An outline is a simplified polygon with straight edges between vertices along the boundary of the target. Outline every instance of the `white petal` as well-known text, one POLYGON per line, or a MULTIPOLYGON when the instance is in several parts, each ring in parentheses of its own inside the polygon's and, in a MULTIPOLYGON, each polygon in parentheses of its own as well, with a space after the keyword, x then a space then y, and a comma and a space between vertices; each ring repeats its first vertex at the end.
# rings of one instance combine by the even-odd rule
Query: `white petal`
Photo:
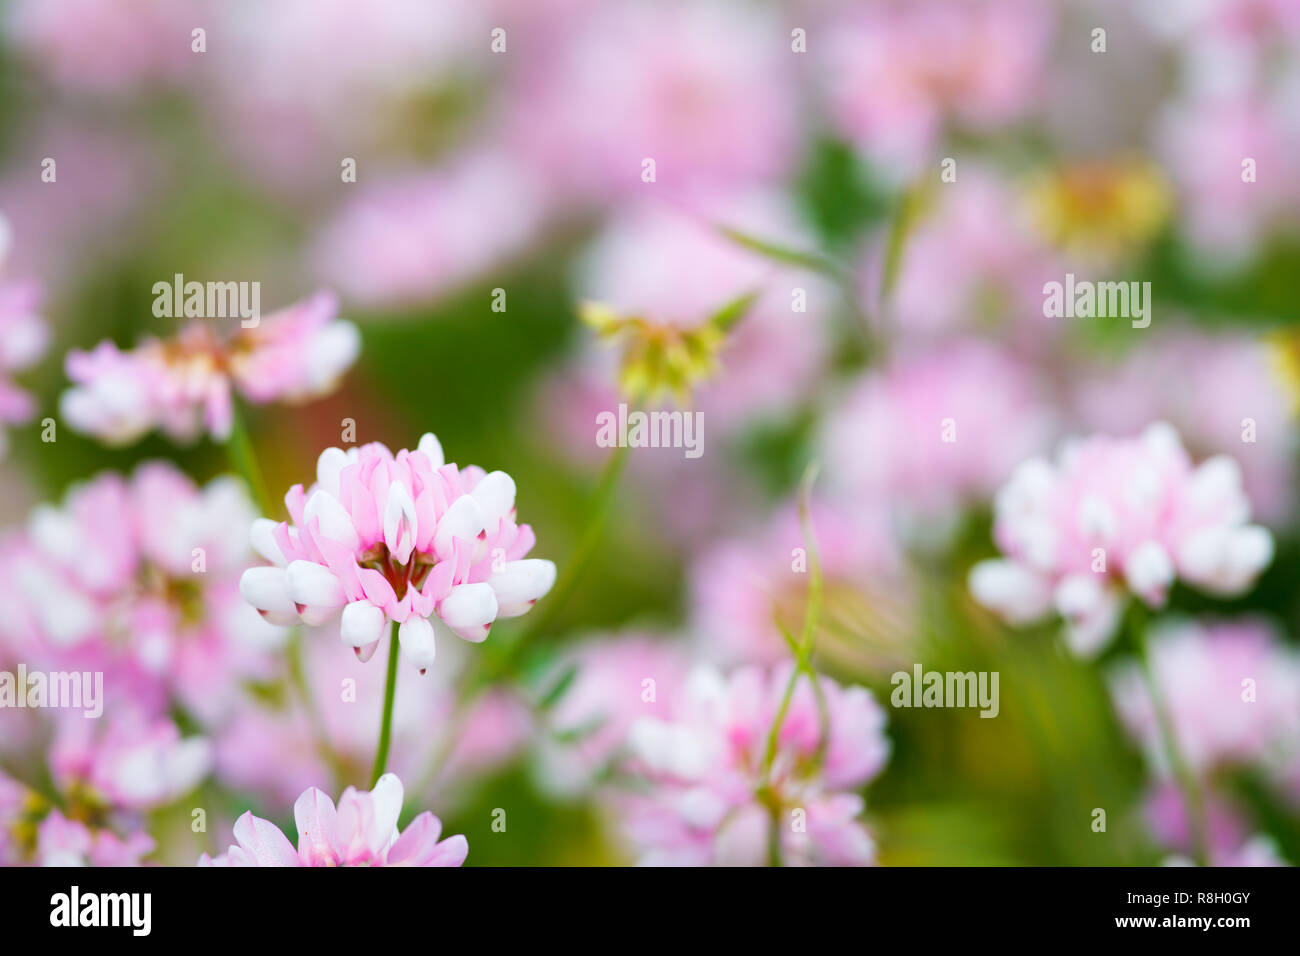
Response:
POLYGON ((996 611, 1013 623, 1025 623, 1042 617, 1050 608, 1050 595, 1047 585, 1041 577, 1022 565, 1007 560, 988 560, 976 564, 971 570, 968 583, 972 594, 978 602, 996 611))
POLYGON ((431 433, 426 433, 419 439, 418 450, 426 455, 435 470, 445 465, 445 457, 441 444, 435 435, 431 433))
POLYGON ((400 483, 395 483, 390 486, 383 520, 385 544, 390 552, 400 564, 406 564, 413 549, 418 532, 418 525, 414 502, 406 486, 400 483))
POLYGON ((297 619, 296 607, 290 593, 287 573, 284 569, 272 567, 255 567, 244 570, 239 582, 240 595, 251 605, 261 611, 297 619))
POLYGON ((319 518, 321 534, 352 550, 356 550, 360 544, 360 540, 350 517, 338 499, 328 492, 318 488, 307 502, 304 511, 304 521, 309 522, 314 518, 319 518))
POLYGON ((440 519, 434 539, 435 551, 440 558, 450 557, 453 552, 453 539, 459 538, 474 542, 485 527, 482 510, 473 496, 463 495, 455 500, 440 519))
POLYGON ((258 518, 253 521, 250 531, 250 542, 253 549, 257 554, 274 565, 281 568, 285 567, 287 562, 281 550, 274 537, 275 530, 279 527, 279 523, 267 518, 258 518))
POLYGON ((289 564, 286 571, 290 596, 295 604, 303 608, 323 609, 329 611, 343 606, 347 600, 342 584, 337 577, 329 568, 311 561, 297 560, 289 564))
POLYGON ((495 620, 498 610, 497 598, 491 587, 484 582, 455 586, 438 607, 438 615, 448 627, 460 637, 473 642, 482 641, 487 635, 490 624, 495 620))
POLYGON ((501 518, 510 516, 515 507, 516 487, 514 480, 504 471, 495 471, 486 475, 470 494, 479 504, 482 510, 485 527, 491 530, 495 530, 501 518))
POLYGON ((427 618, 413 616, 399 626, 398 633, 402 656, 422 672, 434 664, 436 649, 434 628, 427 618))
POLYGON ((500 570, 490 576, 487 583, 491 586, 498 600, 498 617, 515 617, 527 612, 537 600, 547 593, 556 581, 556 567, 552 561, 541 559, 525 559, 504 563, 500 570))
POLYGON ((339 494, 339 476, 341 471, 349 462, 347 453, 338 447, 331 447, 325 449, 318 458, 317 467, 317 481, 320 488, 337 498, 339 494))
POLYGON ((343 610, 340 622, 340 634, 343 642, 355 648, 361 648, 379 641, 382 637, 387 620, 383 610, 367 600, 363 599, 348 604, 343 610))
POLYGON ((1149 604, 1162 604, 1167 591, 1174 578, 1174 566, 1167 552, 1158 542, 1149 540, 1140 545, 1128 555, 1124 563, 1125 578, 1131 590, 1149 604))

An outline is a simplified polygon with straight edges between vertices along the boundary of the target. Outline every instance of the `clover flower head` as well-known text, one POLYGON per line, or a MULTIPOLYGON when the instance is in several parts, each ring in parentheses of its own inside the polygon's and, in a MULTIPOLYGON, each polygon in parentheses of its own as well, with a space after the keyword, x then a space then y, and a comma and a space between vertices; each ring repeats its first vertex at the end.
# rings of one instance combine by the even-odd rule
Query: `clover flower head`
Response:
POLYGON ((688 678, 683 700, 667 720, 644 718, 630 728, 631 769, 645 787, 628 801, 627 836, 642 851, 642 863, 677 865, 756 865, 766 861, 771 820, 781 820, 781 853, 786 862, 861 866, 874 861, 875 843, 859 818, 865 804, 855 791, 881 771, 890 747, 884 734, 885 714, 867 690, 818 678, 826 709, 819 706, 817 692, 808 676, 800 674, 779 732, 773 760, 767 762, 768 737, 790 678, 790 665, 768 670, 751 666, 725 677, 710 668, 697 668, 688 678), (804 827, 788 825, 802 811, 804 827))
POLYGON ((1102 436, 1066 443, 1054 463, 1037 457, 1022 463, 996 498, 994 537, 1006 557, 976 564, 969 578, 974 597, 1015 624, 1037 620, 1054 609, 1067 620, 1067 642, 1076 653, 1089 656, 1101 650, 1114 634, 1127 594, 1152 607, 1162 607, 1176 578, 1215 595, 1232 596, 1244 593, 1273 558, 1273 539, 1266 529, 1249 523, 1251 505, 1243 492, 1239 467, 1230 457, 1217 455, 1195 467, 1172 426, 1157 422, 1136 438, 1118 439, 1102 436))
POLYGON ((271 564, 245 570, 239 585, 244 598, 273 622, 321 625, 339 615, 342 640, 368 661, 389 623, 396 623, 403 656, 424 672, 435 657, 435 620, 467 641, 482 642, 497 618, 523 615, 555 581, 555 564, 546 560, 525 558, 536 540, 530 526, 515 524, 515 483, 508 473, 446 463, 438 439, 426 433, 415 451, 403 449, 395 455, 379 442, 347 450, 328 448, 319 457, 316 484, 306 491, 298 484, 285 495, 291 522, 254 521, 251 532, 253 548, 271 564))
POLYGON ((418 815, 403 832, 396 828, 403 803, 403 786, 395 774, 384 774, 369 792, 347 787, 336 806, 329 796, 313 787, 304 791, 293 806, 298 833, 297 849, 277 826, 246 811, 233 826, 236 844, 218 858, 203 854, 197 865, 221 867, 242 866, 279 867, 390 866, 452 867, 463 865, 469 849, 465 836, 457 835, 440 841, 441 821, 428 811, 418 815))
POLYGON ((109 341, 102 342, 89 352, 69 351, 65 368, 74 385, 60 397, 61 415, 77 430, 114 445, 130 444, 155 427, 180 441, 190 440, 205 431, 220 441, 229 437, 233 426, 233 392, 258 405, 280 400, 295 402, 329 393, 360 352, 357 327, 337 317, 337 301, 332 293, 321 292, 227 335, 217 334, 210 319, 191 323, 169 340, 149 339, 126 351, 109 341))

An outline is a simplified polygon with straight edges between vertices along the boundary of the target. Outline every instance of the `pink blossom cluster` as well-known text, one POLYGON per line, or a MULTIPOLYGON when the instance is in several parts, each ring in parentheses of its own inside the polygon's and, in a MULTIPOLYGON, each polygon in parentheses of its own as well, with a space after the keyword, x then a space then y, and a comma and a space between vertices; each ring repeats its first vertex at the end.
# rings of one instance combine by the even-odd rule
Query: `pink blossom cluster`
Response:
POLYGON ((190 440, 205 431, 222 441, 232 432, 234 392, 257 405, 279 400, 300 401, 328 393, 358 356, 360 335, 352 324, 337 318, 337 300, 331 293, 322 292, 221 337, 208 319, 191 323, 170 340, 149 339, 127 351, 106 340, 89 352, 69 351, 65 371, 74 384, 60 399, 60 415, 74 428, 112 444, 129 444, 156 427, 179 440, 190 440))
POLYGON ((239 481, 220 477, 201 489, 171 464, 153 461, 140 466, 129 478, 108 472, 70 489, 61 503, 35 507, 24 530, 12 534, 0 544, 0 601, 6 609, 0 620, 0 642, 31 665, 104 672, 106 687, 158 713, 177 701, 206 719, 218 718, 230 703, 222 689, 242 677, 267 676, 271 652, 284 644, 284 629, 260 618, 238 595, 239 576, 252 557, 245 533, 255 514, 239 481))
POLYGON ((446 463, 437 437, 426 433, 414 452, 403 448, 395 455, 380 442, 346 450, 329 447, 318 459, 316 483, 308 490, 296 484, 284 499, 292 522, 254 521, 251 533, 252 546, 270 565, 246 569, 240 580, 240 592, 270 621, 285 624, 300 620, 314 627, 340 616, 340 637, 364 660, 371 658, 389 624, 396 623, 403 655, 422 672, 434 662, 435 620, 465 640, 484 641, 494 620, 522 615, 551 588, 556 566, 548 560, 525 558, 536 540, 530 526, 515 524, 515 483, 507 473, 446 463))
POLYGON ((633 768, 644 789, 627 797, 623 829, 645 865, 761 865, 770 858, 769 832, 779 833, 778 851, 786 864, 869 865, 875 861, 875 843, 860 818, 865 801, 857 792, 882 769, 890 749, 883 732, 886 716, 867 690, 820 678, 826 713, 823 729, 816 693, 808 676, 800 673, 778 734, 774 760, 766 762, 768 736, 782 702, 792 669, 788 666, 771 669, 743 668, 726 677, 706 666, 692 671, 678 711, 666 719, 645 718, 632 725, 629 734, 633 768))
POLYGON ((466 839, 458 834, 441 841, 441 821, 430 812, 421 813, 402 831, 397 826, 403 803, 403 785, 396 775, 384 774, 369 792, 347 787, 336 806, 329 796, 312 786, 295 801, 294 814, 298 832, 297 849, 277 826, 246 811, 233 826, 236 844, 215 859, 203 853, 199 866, 320 867, 351 866, 388 866, 453 867, 462 865, 469 851, 466 839))
POLYGON ((1055 610, 1067 621, 1067 641, 1074 651, 1085 656, 1098 652, 1113 637, 1128 593, 1151 607, 1162 607, 1176 578, 1212 594, 1231 597, 1247 590, 1273 557, 1273 538, 1266 529, 1250 523, 1250 503, 1242 489, 1240 469, 1233 459, 1219 455, 1195 466, 1172 426, 1162 423, 1149 426, 1139 437, 1120 439, 1100 436, 1063 443, 1055 462, 1036 457, 1021 464, 996 498, 994 539, 1006 557, 977 563, 969 577, 974 598, 1016 623, 1030 622, 1055 610))

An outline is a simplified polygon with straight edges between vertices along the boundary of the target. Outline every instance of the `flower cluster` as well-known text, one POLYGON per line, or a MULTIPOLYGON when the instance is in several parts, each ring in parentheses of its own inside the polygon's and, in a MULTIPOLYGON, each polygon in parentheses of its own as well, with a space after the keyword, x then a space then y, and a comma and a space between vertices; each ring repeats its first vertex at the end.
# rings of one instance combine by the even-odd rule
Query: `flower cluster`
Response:
POLYGON ((341 614, 341 637, 363 660, 371 657, 390 622, 396 624, 403 655, 422 672, 434 662, 435 619, 468 642, 484 641, 494 620, 522 615, 550 589, 555 579, 554 563, 526 557, 536 541, 530 526, 515 524, 515 483, 507 473, 446 463, 437 437, 426 433, 415 451, 402 449, 395 455, 379 442, 347 450, 329 448, 319 456, 316 483, 306 491, 296 484, 284 499, 293 523, 259 519, 252 524, 252 546, 272 565, 247 569, 240 580, 240 592, 270 621, 284 624, 299 620, 317 626, 341 614))
POLYGON ((972 569, 969 582, 976 599, 1015 622, 1033 621, 1054 609, 1068 621, 1067 638, 1073 650, 1086 656, 1098 652, 1113 636, 1127 591, 1151 607, 1162 607, 1176 578, 1218 596, 1243 593, 1273 558, 1273 540, 1267 529, 1249 523, 1250 504, 1242 490, 1240 471, 1232 459, 1221 455, 1194 466, 1172 427, 1156 423, 1134 439, 1094 438, 1065 444, 1054 463, 1036 457, 1022 464, 997 496, 994 536, 1006 558, 981 562, 972 569))
POLYGON ((440 841, 441 821, 427 810, 415 818, 403 832, 397 829, 404 793, 400 780, 394 774, 384 774, 367 793, 348 787, 336 806, 330 797, 315 787, 306 790, 293 805, 298 834, 297 849, 277 826, 246 811, 233 826, 237 843, 215 859, 204 853, 199 862, 199 866, 315 867, 376 866, 456 867, 462 865, 469 851, 465 837, 458 835, 440 841))
POLYGON ((337 319, 337 301, 331 293, 322 292, 223 337, 215 332, 210 321, 194 322, 168 340, 149 339, 126 352, 107 340, 88 352, 70 351, 65 368, 74 385, 60 398, 60 414, 76 429, 112 444, 129 444, 156 427, 179 440, 190 440, 205 431, 223 441, 232 429, 234 391, 256 404, 280 400, 298 401, 327 393, 355 360, 359 350, 359 333, 351 323, 337 319))
POLYGON ((771 669, 745 668, 725 677, 706 667, 691 673, 679 711, 667 719, 643 718, 629 729, 633 771, 646 787, 644 793, 628 797, 625 827, 628 839, 642 851, 642 863, 662 865, 762 865, 775 850, 787 864, 867 865, 875 861, 875 843, 859 818, 865 803, 857 791, 882 769, 890 749, 883 732, 886 716, 867 690, 819 678, 824 714, 811 679, 800 673, 769 759, 769 736, 790 680, 789 666, 771 669), (775 848, 769 842, 769 833, 780 834, 775 848))

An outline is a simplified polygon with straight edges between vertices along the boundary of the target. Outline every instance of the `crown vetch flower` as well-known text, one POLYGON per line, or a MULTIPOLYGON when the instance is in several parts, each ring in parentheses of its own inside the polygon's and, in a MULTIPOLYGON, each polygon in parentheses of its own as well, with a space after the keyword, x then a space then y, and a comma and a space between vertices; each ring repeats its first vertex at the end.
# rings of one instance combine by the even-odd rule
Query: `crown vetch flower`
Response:
POLYGON ((1250 504, 1243 491, 1239 467, 1230 457, 1216 456, 1195 467, 1172 426, 1157 422, 1136 438, 1118 439, 1100 436, 1064 444, 1055 464, 1038 457, 1022 463, 996 498, 994 538, 1007 558, 977 563, 969 578, 974 597, 1016 624, 1041 618, 1054 608, 1068 621, 1067 640, 1074 652, 1086 655, 1098 652, 1114 634, 1128 592, 1152 607, 1162 607, 1175 578, 1222 597, 1244 593, 1273 558, 1273 540, 1267 529, 1249 523, 1250 504))
POLYGON ((525 558, 536 540, 530 526, 515 524, 515 483, 508 473, 446 463, 437 437, 426 433, 415 451, 403 449, 395 455, 381 442, 347 450, 328 448, 319 456, 316 483, 306 492, 300 484, 290 489, 285 500, 292 522, 254 521, 251 533, 253 548, 272 564, 246 570, 239 585, 246 600, 273 622, 320 625, 341 613, 341 638, 368 661, 389 623, 397 623, 402 654, 423 672, 435 657, 435 619, 466 641, 482 642, 496 618, 520 616, 551 588, 556 570, 552 561, 525 558))
POLYGON ((337 319, 337 300, 331 292, 322 292, 261 319, 255 327, 240 327, 227 337, 217 336, 209 319, 191 323, 170 340, 147 339, 132 350, 123 350, 106 340, 89 352, 69 351, 65 370, 74 384, 60 398, 60 414, 76 429, 114 445, 128 444, 156 426, 177 440, 189 440, 205 429, 220 441, 228 437, 233 424, 232 389, 257 405, 279 400, 298 401, 328 393, 359 353, 359 333, 352 323, 337 319))
POLYGON ((742 669, 725 678, 711 668, 699 668, 689 676, 684 697, 669 721, 645 718, 632 726, 629 737, 633 769, 649 789, 628 799, 625 822, 628 836, 642 851, 641 863, 664 865, 758 865, 766 860, 771 820, 780 819, 782 858, 789 864, 865 865, 874 862, 874 842, 859 818, 865 802, 856 791, 877 774, 887 759, 890 744, 884 734, 885 714, 868 691, 860 687, 843 687, 824 677, 819 679, 825 702, 825 740, 818 698, 808 677, 800 675, 781 727, 770 772, 763 773, 768 736, 783 697, 792 664, 765 671, 756 667, 742 669))
POLYGON ((452 867, 463 865, 469 847, 463 834, 440 840, 442 822, 430 812, 421 813, 400 833, 397 827, 403 799, 403 787, 396 774, 384 774, 371 791, 362 792, 348 786, 336 806, 329 796, 313 787, 304 791, 293 806, 298 833, 297 849, 276 825, 245 811, 234 826, 235 845, 215 859, 203 853, 198 866, 324 867, 341 866, 397 866, 452 867))

